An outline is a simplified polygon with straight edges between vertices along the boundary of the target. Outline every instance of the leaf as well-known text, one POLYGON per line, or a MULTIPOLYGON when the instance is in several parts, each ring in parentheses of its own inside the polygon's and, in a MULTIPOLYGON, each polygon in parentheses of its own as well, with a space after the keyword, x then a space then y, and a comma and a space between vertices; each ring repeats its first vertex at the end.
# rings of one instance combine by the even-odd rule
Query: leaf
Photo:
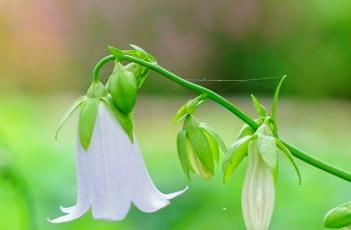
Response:
POLYGON ((81 107, 80 115, 79 116, 79 132, 80 140, 82 147, 86 150, 88 149, 90 144, 94 128, 98 110, 98 106, 100 101, 98 98, 87 98, 83 103, 81 107))
POLYGON ((263 117, 267 116, 268 112, 267 114, 267 109, 263 106, 253 94, 251 94, 252 101, 257 112, 261 117, 263 117))
POLYGON ((186 139, 186 131, 183 129, 181 129, 177 137, 177 144, 178 156, 182 167, 185 174, 189 181, 190 183, 191 179, 189 167, 189 161, 187 152, 186 139))
POLYGON ((254 136, 246 136, 236 141, 227 151, 225 155, 225 158, 223 162, 223 171, 224 175, 223 179, 225 184, 227 183, 230 177, 241 162, 246 155, 247 153, 249 141, 256 137, 254 136))
POLYGON ((145 55, 146 60, 155 64, 157 63, 156 58, 151 55, 151 54, 147 52, 143 49, 136 45, 130 44, 129 44, 132 48, 142 53, 144 54, 142 55, 145 55))
POLYGON ((203 131, 199 126, 198 121, 197 121, 192 117, 188 117, 185 126, 189 140, 191 146, 194 151, 194 154, 196 154, 202 163, 208 170, 213 176, 214 174, 214 166, 213 157, 211 153, 211 150, 209 142, 207 138, 207 137, 203 131))
POLYGON ((276 142, 274 137, 258 133, 258 140, 257 142, 258 146, 258 150, 262 158, 267 165, 271 170, 271 171, 273 174, 276 169, 277 165, 277 149, 276 142))
POLYGON ((115 105, 111 97, 106 97, 102 98, 103 101, 106 105, 112 112, 115 117, 119 122, 121 126, 124 130, 133 144, 134 141, 133 124, 133 120, 132 115, 131 113, 127 115, 123 114, 115 105))
POLYGON ((272 118, 274 122, 276 122, 277 110, 278 104, 278 100, 281 87, 283 82, 286 78, 288 76, 284 75, 281 79, 275 91, 275 92, 272 104, 272 118))
POLYGON ((58 135, 61 130, 62 129, 64 125, 73 114, 80 106, 82 103, 86 98, 86 96, 81 96, 83 97, 78 98, 71 106, 64 115, 59 124, 56 131, 55 136, 55 140, 59 139, 58 138, 58 135))
POLYGON ((172 120, 173 123, 175 124, 181 121, 186 118, 187 115, 191 115, 195 112, 197 108, 203 104, 206 100, 206 95, 203 94, 199 96, 186 102, 183 106, 179 108, 176 114, 172 120))
POLYGON ((122 50, 119 49, 112 46, 108 46, 108 49, 111 54, 115 56, 117 60, 120 60, 121 58, 121 56, 122 58, 124 54, 123 54, 122 50))
POLYGON ((292 164, 298 176, 299 182, 299 186, 301 183, 302 179, 301 174, 297 165, 295 161, 293 156, 289 150, 280 139, 276 139, 276 142, 278 147, 286 156, 290 161, 292 164))

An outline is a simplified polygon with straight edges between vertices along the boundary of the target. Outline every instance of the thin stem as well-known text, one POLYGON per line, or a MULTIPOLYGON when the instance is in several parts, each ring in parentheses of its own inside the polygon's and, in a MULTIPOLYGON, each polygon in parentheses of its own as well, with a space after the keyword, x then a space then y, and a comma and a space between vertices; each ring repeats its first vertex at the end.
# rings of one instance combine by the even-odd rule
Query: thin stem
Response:
POLYGON ((102 68, 105 64, 112 60, 115 60, 116 58, 116 57, 112 55, 108 55, 110 56, 107 56, 100 60, 95 66, 93 72, 93 82, 97 82, 99 79, 99 75, 102 68))
MULTIPOLYGON (((258 128, 258 124, 245 113, 226 99, 214 92, 204 87, 198 85, 194 83, 190 82, 175 74, 171 72, 157 64, 150 63, 146 61, 129 55, 122 54, 118 58, 121 60, 125 60, 139 64, 153 70, 158 73, 181 86, 182 86, 200 94, 205 94, 211 99, 225 108, 231 112, 248 125, 255 130, 258 128)), ((293 155, 301 160, 322 170, 334 175, 347 181, 351 182, 351 173, 332 165, 317 158, 299 149, 288 143, 284 142, 287 147, 293 155)), ((117 58, 113 55, 109 55, 102 59, 96 66, 94 70, 94 80, 98 80, 98 75, 103 65, 109 61, 117 58)))

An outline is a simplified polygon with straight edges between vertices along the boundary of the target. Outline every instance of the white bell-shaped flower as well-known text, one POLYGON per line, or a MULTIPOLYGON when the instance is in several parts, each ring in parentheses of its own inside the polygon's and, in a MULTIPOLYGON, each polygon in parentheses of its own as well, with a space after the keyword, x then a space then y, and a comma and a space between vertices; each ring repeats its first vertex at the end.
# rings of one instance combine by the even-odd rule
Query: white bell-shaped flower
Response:
POLYGON ((77 202, 74 207, 60 209, 67 214, 63 216, 50 221, 53 223, 59 223, 71 221, 78 218, 91 209, 93 218, 114 221, 123 220, 126 216, 130 208, 132 203, 139 209, 144 212, 149 213, 154 212, 168 205, 171 199, 183 193, 187 188, 181 191, 169 194, 162 194, 156 187, 150 177, 143 160, 139 146, 135 137, 133 144, 112 113, 104 103, 100 103, 92 136, 91 143, 86 151, 79 140, 77 144, 77 202))
POLYGON ((258 147, 257 140, 254 140, 249 143, 248 148, 248 165, 242 193, 242 207, 243 215, 247 230, 268 230, 274 208, 275 196, 275 191, 274 178, 270 169, 264 161, 258 151, 258 147))

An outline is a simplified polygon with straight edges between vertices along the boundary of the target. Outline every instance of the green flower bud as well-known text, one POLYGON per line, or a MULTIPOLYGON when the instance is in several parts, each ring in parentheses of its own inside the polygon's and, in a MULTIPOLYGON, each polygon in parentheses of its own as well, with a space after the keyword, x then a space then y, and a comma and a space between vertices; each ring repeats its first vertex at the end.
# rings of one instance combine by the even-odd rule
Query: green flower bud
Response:
POLYGON ((137 90, 137 81, 135 75, 131 72, 126 69, 121 63, 117 62, 113 72, 109 79, 108 86, 108 90, 111 94, 114 102, 116 105, 123 113, 128 114, 132 111, 134 107, 136 102, 137 90))
POLYGON ((177 139, 177 146, 179 158, 183 169, 185 174, 190 181, 190 172, 192 172, 204 179, 210 179, 214 174, 214 162, 219 162, 219 148, 226 148, 223 143, 219 136, 216 134, 206 126, 198 121, 194 116, 188 115, 185 119, 183 128, 179 133, 177 139))
POLYGON ((328 228, 341 228, 350 226, 351 228, 351 202, 350 202, 343 204, 329 211, 324 218, 324 226, 328 228))

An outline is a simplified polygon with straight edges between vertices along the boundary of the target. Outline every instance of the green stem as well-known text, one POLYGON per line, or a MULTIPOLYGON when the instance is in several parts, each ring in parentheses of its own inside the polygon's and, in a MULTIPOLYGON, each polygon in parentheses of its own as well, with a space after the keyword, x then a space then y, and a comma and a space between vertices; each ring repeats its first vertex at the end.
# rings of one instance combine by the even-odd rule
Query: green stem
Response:
MULTIPOLYGON (((245 113, 226 99, 214 92, 206 88, 190 82, 175 74, 160 66, 132 56, 122 54, 118 59, 137 63, 150 69, 158 73, 181 86, 182 86, 200 94, 205 94, 211 99, 225 108, 229 111, 236 115, 236 116, 255 130, 258 128, 258 124, 245 113)), ((317 158, 285 142, 284 142, 293 155, 303 161, 320 169, 345 180, 351 182, 351 173, 332 165, 317 158)), ((98 81, 98 76, 101 69, 104 64, 117 58, 113 55, 109 55, 102 59, 96 66, 94 70, 94 80, 98 81)))

